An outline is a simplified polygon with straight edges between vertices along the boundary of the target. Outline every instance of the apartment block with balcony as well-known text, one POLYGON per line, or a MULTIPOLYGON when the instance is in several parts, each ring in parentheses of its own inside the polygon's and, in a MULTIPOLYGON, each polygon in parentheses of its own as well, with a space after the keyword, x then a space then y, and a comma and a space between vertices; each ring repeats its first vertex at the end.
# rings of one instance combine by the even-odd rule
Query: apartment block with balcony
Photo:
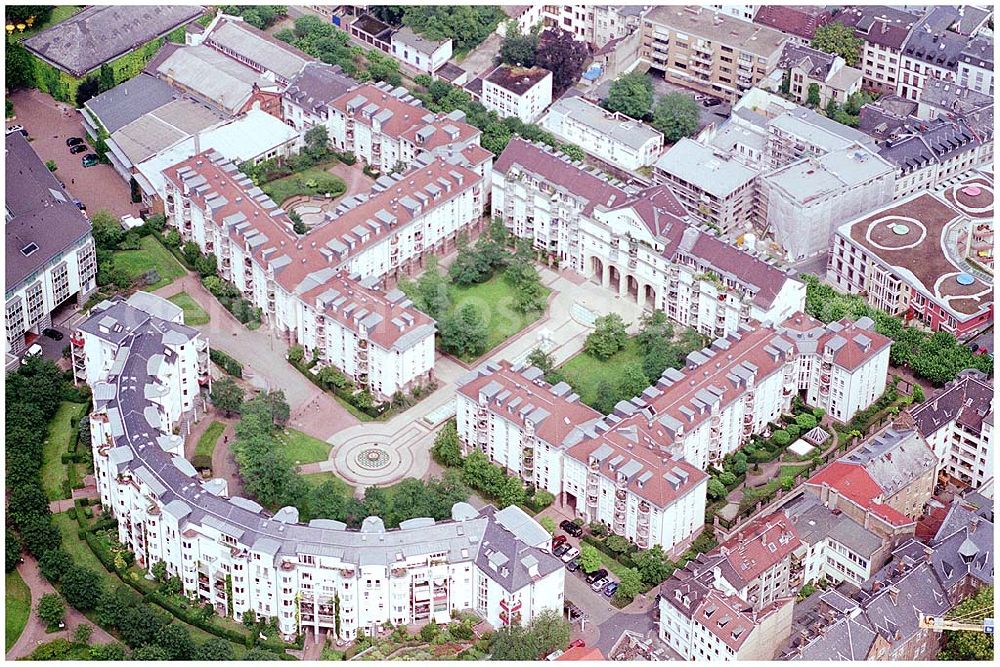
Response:
POLYGON ((919 101, 924 83, 931 78, 957 82, 960 59, 971 39, 984 27, 991 13, 988 9, 971 6, 935 6, 928 9, 911 30, 901 48, 899 80, 896 87, 896 94, 905 99, 919 101))
POLYGON ((89 221, 73 202, 71 196, 43 162, 20 131, 5 135, 5 170, 6 180, 5 203, 6 268, 5 297, 5 348, 7 364, 11 364, 44 329, 52 326, 53 313, 65 313, 68 306, 82 306, 96 287, 96 251, 89 221))
POLYGON ((481 223, 482 201, 481 180, 474 171, 427 155, 420 156, 407 174, 379 179, 367 199, 352 199, 314 222, 304 241, 294 232, 288 215, 218 153, 207 152, 163 171, 168 187, 165 210, 170 225, 178 228, 183 239, 195 241, 203 252, 217 256, 219 276, 235 285, 248 300, 261 309, 265 321, 289 341, 304 345, 308 354, 318 352, 323 363, 335 365, 380 399, 428 381, 433 365, 433 325, 400 293, 385 289, 383 284, 419 267, 427 253, 439 253, 452 244, 458 233, 481 223))
POLYGON ((784 45, 789 37, 781 32, 714 11, 707 7, 687 6, 658 6, 650 10, 643 18, 643 36, 642 57, 651 64, 651 68, 662 73, 667 80, 734 103, 742 93, 766 78, 776 67, 784 45))
POLYGON ((529 623, 544 609, 562 610, 564 567, 550 552, 550 534, 517 507, 476 509, 457 502, 448 521, 418 518, 403 522, 398 530, 387 531, 380 517, 367 517, 358 530, 348 530, 344 523, 322 519, 299 524, 297 509, 285 506, 272 515, 251 499, 228 497, 225 482, 203 479, 183 457, 183 439, 172 434, 188 395, 186 386, 197 386, 201 362, 198 332, 181 324, 173 305, 146 294, 132 303, 101 304, 78 331, 89 351, 94 345, 116 347, 110 368, 98 354, 87 356, 84 372, 94 390, 95 404, 90 416, 96 484, 105 511, 118 520, 117 537, 135 556, 137 565, 149 571, 158 561, 181 580, 184 594, 237 621, 247 610, 272 621, 287 640, 307 630, 350 642, 362 632, 373 635, 387 623, 402 625, 449 622, 458 611, 474 611, 495 627, 529 623))
POLYGON ((939 469, 952 478, 975 489, 992 487, 993 478, 993 410, 994 392, 993 383, 981 372, 969 369, 963 372, 923 403, 910 410, 919 431, 934 451, 939 463, 939 469))

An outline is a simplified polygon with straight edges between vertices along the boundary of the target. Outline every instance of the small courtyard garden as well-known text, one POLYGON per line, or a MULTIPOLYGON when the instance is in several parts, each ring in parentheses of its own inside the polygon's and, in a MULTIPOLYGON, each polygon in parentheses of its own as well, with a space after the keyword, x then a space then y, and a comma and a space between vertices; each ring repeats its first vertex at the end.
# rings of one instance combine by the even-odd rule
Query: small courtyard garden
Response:
POLYGON ((539 319, 546 308, 550 289, 543 285, 534 261, 534 252, 528 242, 514 240, 501 221, 495 220, 473 245, 462 235, 458 237, 458 256, 445 272, 439 268, 437 258, 429 257, 425 270, 417 280, 401 279, 398 287, 411 298, 418 309, 432 317, 438 324, 438 348, 466 362, 473 361, 502 343, 539 319))
POLYGON ((210 318, 207 312, 186 292, 181 292, 167 299, 183 310, 184 320, 185 324, 192 326, 201 326, 209 323, 210 318))

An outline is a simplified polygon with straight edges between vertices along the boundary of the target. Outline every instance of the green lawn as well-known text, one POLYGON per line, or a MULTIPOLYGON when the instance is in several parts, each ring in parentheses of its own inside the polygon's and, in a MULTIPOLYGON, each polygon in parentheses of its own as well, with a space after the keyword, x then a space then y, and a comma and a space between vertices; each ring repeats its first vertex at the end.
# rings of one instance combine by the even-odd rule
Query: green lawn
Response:
POLYGON ((68 451, 70 439, 76 435, 76 431, 71 425, 71 420, 83 414, 85 408, 84 404, 63 402, 49 426, 49 433, 43 447, 41 476, 43 488, 51 501, 70 497, 64 491, 62 483, 67 479, 68 473, 67 464, 62 463, 61 456, 68 451))
POLYGON ((184 323, 190 326, 198 326, 206 324, 211 320, 208 314, 187 292, 181 292, 167 299, 184 310, 184 323))
POLYGON ((328 481, 333 481, 337 487, 339 493, 344 496, 353 495, 355 491, 354 487, 342 479, 336 476, 331 472, 320 472, 300 475, 310 486, 317 486, 328 481))
POLYGON ((5 652, 10 650, 25 628, 31 609, 31 597, 29 589, 16 570, 6 574, 5 583, 5 641, 6 645, 5 652))
POLYGON ((108 572, 87 543, 78 537, 79 525, 74 517, 67 512, 53 514, 53 524, 59 529, 62 539, 62 549, 70 555, 74 564, 88 568, 106 578, 109 585, 119 585, 122 581, 115 575, 108 572))
POLYGON ((12 34, 13 39, 17 41, 22 41, 50 27, 67 19, 82 10, 83 6, 66 5, 68 6, 55 6, 49 21, 41 26, 34 26, 21 32, 15 30, 12 34))
POLYGON ((591 406, 597 401, 599 384, 604 380, 617 387, 621 380, 626 366, 634 362, 643 363, 643 353, 636 339, 630 336, 624 348, 607 360, 599 360, 584 352, 579 353, 570 359, 559 369, 563 374, 567 383, 571 385, 574 391, 579 394, 582 402, 591 406))
POLYGON ((316 166, 295 174, 266 183, 259 187, 273 200, 280 205, 288 198, 299 195, 323 195, 329 193, 334 199, 345 193, 347 188, 343 180, 327 171, 321 166, 316 166))
POLYGON ((185 270, 172 254, 153 236, 149 235, 141 239, 141 249, 118 251, 114 253, 114 265, 123 269, 131 280, 135 281, 151 269, 156 269, 160 277, 159 281, 152 285, 142 287, 150 292, 168 285, 174 280, 185 275, 185 270))
POLYGON ((296 464, 305 464, 328 460, 331 445, 323 441, 293 429, 287 429, 288 433, 279 432, 277 438, 284 446, 290 461, 296 464))
POLYGON ((213 421, 199 439, 196 446, 193 464, 197 467, 211 467, 211 461, 215 447, 225 428, 224 422, 213 421))
MULTIPOLYGON (((487 323, 489 331, 487 349, 492 350, 507 339, 516 334, 540 318, 541 312, 522 314, 515 311, 512 306, 511 290, 508 284, 503 281, 502 276, 498 275, 483 283, 467 287, 449 285, 449 292, 453 306, 452 312, 466 304, 473 304, 487 323)), ((543 285, 544 297, 547 298, 551 290, 543 285)))

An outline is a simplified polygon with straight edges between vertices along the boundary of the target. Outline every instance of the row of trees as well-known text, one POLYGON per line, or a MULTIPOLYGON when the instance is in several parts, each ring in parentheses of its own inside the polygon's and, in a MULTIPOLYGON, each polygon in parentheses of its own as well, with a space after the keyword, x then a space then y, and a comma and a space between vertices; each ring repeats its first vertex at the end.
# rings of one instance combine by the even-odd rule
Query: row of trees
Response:
POLYGON ((992 377, 994 360, 991 355, 976 355, 951 334, 944 332, 931 333, 906 324, 901 318, 890 315, 869 305, 862 296, 841 294, 815 276, 805 275, 801 277, 807 284, 805 312, 825 323, 848 317, 855 320, 866 315, 875 321, 875 330, 893 340, 889 359, 893 365, 908 367, 916 377, 924 379, 937 386, 942 386, 964 369, 975 368, 992 377))
POLYGON ((410 27, 417 34, 434 41, 453 40, 453 48, 460 53, 474 49, 495 31, 500 22, 506 19, 506 15, 498 5, 379 5, 371 8, 371 13, 380 20, 394 26, 403 25, 410 27))
POLYGON ((613 82, 609 90, 608 96, 603 102, 604 107, 613 112, 619 112, 636 119, 641 120, 663 133, 666 141, 672 143, 696 133, 699 125, 699 110, 698 105, 691 95, 680 92, 671 92, 664 95, 654 102, 654 93, 652 79, 644 72, 633 72, 622 76, 613 82))
POLYGON ((583 42, 574 39, 572 34, 559 28, 553 28, 541 31, 539 25, 526 34, 519 31, 515 22, 511 21, 499 53, 501 62, 508 65, 526 67, 538 66, 553 72, 553 99, 558 98, 579 80, 590 55, 588 46, 583 42))
POLYGON ((275 33, 275 38, 291 44, 309 55, 326 63, 340 66, 346 74, 360 81, 383 81, 397 87, 403 83, 398 61, 377 50, 366 50, 357 46, 352 46, 348 34, 316 16, 308 15, 295 19, 294 29, 284 29, 275 33))
POLYGON ((529 624, 504 626, 494 634, 493 641, 490 650, 491 660, 502 661, 536 661, 553 652, 567 647, 571 633, 571 626, 562 614, 562 610, 546 609, 535 616, 529 624))
POLYGON ((582 160, 586 157, 584 151, 576 145, 559 142, 554 135, 533 124, 526 124, 514 116, 502 118, 493 111, 488 110, 480 103, 474 101, 468 91, 439 79, 433 79, 427 75, 419 75, 413 80, 424 90, 410 89, 412 94, 423 101, 428 110, 437 113, 449 113, 457 109, 466 113, 466 121, 482 131, 481 146, 499 156, 513 136, 519 136, 530 142, 542 143, 562 152, 574 160, 582 160))
POLYGON ((287 15, 287 6, 242 5, 240 6, 226 6, 222 7, 222 13, 232 16, 239 16, 243 18, 246 23, 260 30, 265 30, 286 17, 287 15))

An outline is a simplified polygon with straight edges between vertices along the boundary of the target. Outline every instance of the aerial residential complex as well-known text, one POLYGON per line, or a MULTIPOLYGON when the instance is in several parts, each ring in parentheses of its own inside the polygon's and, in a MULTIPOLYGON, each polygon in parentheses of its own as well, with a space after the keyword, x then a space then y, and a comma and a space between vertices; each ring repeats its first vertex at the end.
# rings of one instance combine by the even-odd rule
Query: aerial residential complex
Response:
POLYGON ((6 138, 6 342, 8 443, 7 535, 8 659, 38 659, 64 651, 97 659, 104 630, 122 642, 125 659, 159 658, 160 640, 188 635, 190 660, 230 649, 233 658, 613 660, 952 660, 991 657, 956 632, 991 632, 989 606, 959 618, 955 609, 993 585, 993 349, 994 290, 993 9, 987 5, 924 6, 660 5, 190 7, 10 7, 6 138), (79 605, 51 553, 60 548, 81 569, 73 538, 106 566, 92 588, 112 592, 123 579, 177 621, 145 643, 105 618, 116 600, 79 605), (75 607, 52 623, 43 592, 75 607), (856 50, 829 47, 830 30, 854 35, 856 50), (81 642, 83 617, 103 629, 81 642), (17 626, 19 603, 33 620, 17 626))

